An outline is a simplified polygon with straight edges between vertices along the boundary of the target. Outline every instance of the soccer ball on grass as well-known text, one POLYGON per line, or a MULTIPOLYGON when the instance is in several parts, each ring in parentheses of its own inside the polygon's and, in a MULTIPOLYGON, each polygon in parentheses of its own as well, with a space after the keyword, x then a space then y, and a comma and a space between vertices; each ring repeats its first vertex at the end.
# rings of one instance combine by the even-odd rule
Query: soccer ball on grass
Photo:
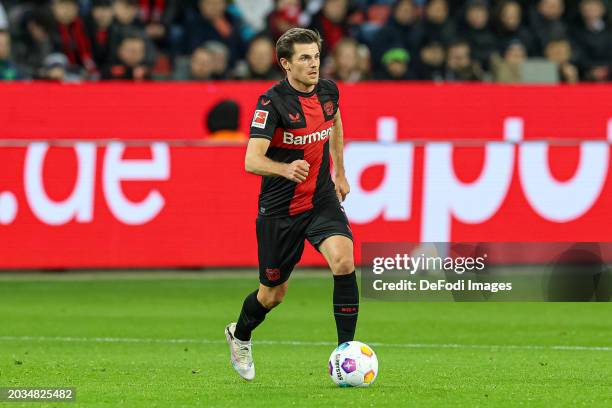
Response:
POLYGON ((351 341, 340 344, 331 354, 328 365, 329 373, 334 383, 341 387, 366 387, 372 384, 376 378, 378 373, 378 362, 375 352, 367 345, 357 341, 351 341))

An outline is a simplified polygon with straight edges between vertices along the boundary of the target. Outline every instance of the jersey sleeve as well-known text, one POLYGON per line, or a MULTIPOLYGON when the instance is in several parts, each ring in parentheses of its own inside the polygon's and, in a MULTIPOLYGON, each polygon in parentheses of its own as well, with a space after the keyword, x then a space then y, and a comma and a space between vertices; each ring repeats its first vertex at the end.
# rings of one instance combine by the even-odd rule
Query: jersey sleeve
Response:
POLYGON ((321 91, 320 95, 322 104, 326 119, 329 119, 335 116, 339 108, 339 90, 335 82, 331 80, 325 79, 320 80, 321 87, 321 91))
POLYGON ((334 81, 330 81, 332 85, 332 100, 334 104, 334 117, 337 112, 339 108, 339 90, 335 82, 334 81))
POLYGON ((270 98, 265 95, 259 97, 255 111, 252 120, 250 128, 250 138, 264 138, 272 140, 275 130, 279 123, 279 116, 270 98))

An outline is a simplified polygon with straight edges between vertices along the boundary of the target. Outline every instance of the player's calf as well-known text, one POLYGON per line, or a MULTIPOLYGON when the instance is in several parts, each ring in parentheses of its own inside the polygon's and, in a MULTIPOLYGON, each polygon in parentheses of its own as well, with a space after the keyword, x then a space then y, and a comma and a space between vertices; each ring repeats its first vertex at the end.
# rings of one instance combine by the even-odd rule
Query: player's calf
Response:
POLYGON ((252 331, 263 322, 268 312, 273 308, 277 306, 282 302, 287 290, 288 282, 282 284, 274 287, 267 287, 260 284, 260 288, 247 296, 243 302, 243 306, 236 325, 235 336, 238 340, 246 341, 250 340, 252 331))
POLYGON ((359 293, 356 279, 356 275, 353 270, 350 274, 334 275, 333 307, 338 337, 338 344, 353 340, 355 333, 359 309, 359 293))
POLYGON ((266 308, 271 309, 279 305, 283 300, 286 294, 288 287, 288 281, 287 281, 277 286, 269 287, 260 284, 260 287, 257 296, 258 301, 266 308))
POLYGON ((258 289, 248 295, 245 299, 236 325, 234 336, 241 341, 249 341, 251 338, 251 332, 264 320, 266 315, 271 310, 260 303, 257 298, 258 294, 258 289))
POLYGON ((326 259, 332 271, 334 279, 333 307, 337 330, 338 338, 338 344, 348 341, 352 341, 354 338, 359 308, 359 294, 354 265, 353 256, 353 244, 351 240, 344 236, 339 235, 337 236, 332 236, 323 241, 319 248, 326 259))

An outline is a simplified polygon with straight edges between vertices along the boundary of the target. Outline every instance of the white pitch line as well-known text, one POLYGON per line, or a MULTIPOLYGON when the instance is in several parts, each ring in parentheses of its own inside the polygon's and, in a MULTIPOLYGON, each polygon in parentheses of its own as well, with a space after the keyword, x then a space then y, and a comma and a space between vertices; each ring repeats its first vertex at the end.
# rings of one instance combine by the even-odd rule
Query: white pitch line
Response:
MULTIPOLYGON (((497 349, 510 350, 546 350, 569 351, 612 351, 612 346, 582 346, 560 345, 545 346, 543 345, 500 345, 462 344, 408 343, 388 343, 372 342, 368 344, 374 347, 420 349, 418 348, 438 349, 486 349, 493 350, 497 349)), ((52 341, 63 342, 119 343, 184 344, 226 344, 225 340, 197 339, 166 339, 144 338, 100 337, 56 337, 34 336, 0 336, 0 341, 29 341, 48 342, 52 341)), ((306 346, 336 346, 336 342, 314 341, 268 340, 255 340, 254 345, 283 345, 306 346)))

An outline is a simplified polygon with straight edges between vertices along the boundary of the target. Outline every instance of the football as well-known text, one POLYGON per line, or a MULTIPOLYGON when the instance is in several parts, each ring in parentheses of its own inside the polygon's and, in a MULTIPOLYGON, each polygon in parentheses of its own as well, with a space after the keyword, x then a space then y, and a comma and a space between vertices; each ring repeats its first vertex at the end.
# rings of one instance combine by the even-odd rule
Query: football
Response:
POLYGON ((334 383, 341 387, 366 387, 372 384, 376 378, 378 373, 378 362, 377 357, 372 348, 365 344, 357 341, 351 341, 340 344, 331 354, 328 364, 329 373, 334 383))

